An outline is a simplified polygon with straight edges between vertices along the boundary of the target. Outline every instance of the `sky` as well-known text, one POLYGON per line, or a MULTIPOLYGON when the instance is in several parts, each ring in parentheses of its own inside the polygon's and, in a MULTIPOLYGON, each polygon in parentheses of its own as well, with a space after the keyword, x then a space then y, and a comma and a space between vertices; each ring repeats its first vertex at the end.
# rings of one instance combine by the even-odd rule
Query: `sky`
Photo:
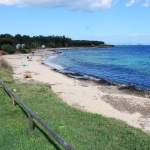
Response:
POLYGON ((43 35, 44 36, 48 36, 52 35, 57 36, 65 36, 70 38, 74 40, 94 40, 103 41, 107 44, 121 45, 124 44, 137 44, 150 45, 150 0, 0 0, 0 34, 4 34, 8 33, 14 36, 17 34, 33 36, 43 35))

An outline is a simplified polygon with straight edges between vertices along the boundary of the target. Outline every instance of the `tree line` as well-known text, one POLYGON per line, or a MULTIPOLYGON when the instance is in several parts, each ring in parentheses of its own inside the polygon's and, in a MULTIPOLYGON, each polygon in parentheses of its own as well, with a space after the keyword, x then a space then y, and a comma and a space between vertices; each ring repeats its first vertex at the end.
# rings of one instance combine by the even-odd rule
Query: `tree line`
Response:
MULTIPOLYGON (((6 49, 6 47, 12 47, 13 50, 7 53, 12 53, 16 51, 16 45, 18 44, 22 44, 26 45, 24 47, 20 47, 20 51, 25 52, 30 49, 35 48, 39 48, 43 45, 50 48, 65 47, 94 47, 98 46, 107 45, 102 41, 98 41, 80 40, 73 40, 70 38, 63 36, 53 36, 55 35, 49 36, 42 36, 42 35, 30 37, 29 35, 23 35, 17 34, 14 36, 10 34, 0 34, 0 49, 6 49)), ((8 49, 7 51, 9 51, 8 49)))

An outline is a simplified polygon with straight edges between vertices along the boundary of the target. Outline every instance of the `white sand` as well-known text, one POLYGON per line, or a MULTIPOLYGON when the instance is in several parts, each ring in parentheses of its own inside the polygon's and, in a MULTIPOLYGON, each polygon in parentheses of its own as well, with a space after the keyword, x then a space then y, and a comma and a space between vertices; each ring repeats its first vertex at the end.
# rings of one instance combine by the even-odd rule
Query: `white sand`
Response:
POLYGON ((27 82, 33 81, 39 82, 46 83, 51 85, 53 91, 64 101, 71 106, 76 107, 82 110, 98 114, 102 114, 103 116, 115 118, 124 121, 130 125, 141 129, 144 131, 150 131, 150 110, 147 108, 150 108, 150 99, 134 95, 129 95, 122 91, 118 90, 116 86, 107 86, 95 84, 91 82, 87 81, 83 81, 71 78, 59 73, 54 71, 48 67, 42 64, 42 60, 43 54, 38 50, 33 57, 32 55, 32 61, 27 61, 27 55, 20 54, 14 55, 6 55, 2 57, 8 61, 13 68, 14 72, 14 78, 20 81, 27 82), (26 73, 30 73, 32 77, 31 79, 24 79, 23 75, 26 73), (26 66, 22 66, 21 62, 25 62, 26 66), (147 113, 144 112, 146 109, 147 113))

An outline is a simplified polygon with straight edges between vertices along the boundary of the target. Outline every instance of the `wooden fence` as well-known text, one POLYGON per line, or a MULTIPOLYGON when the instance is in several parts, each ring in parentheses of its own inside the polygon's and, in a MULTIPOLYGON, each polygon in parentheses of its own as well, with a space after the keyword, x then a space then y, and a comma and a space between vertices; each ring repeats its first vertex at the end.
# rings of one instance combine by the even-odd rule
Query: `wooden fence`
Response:
POLYGON ((7 87, 5 83, 1 80, 0 79, 1 86, 2 84, 2 89, 3 93, 5 92, 11 96, 12 101, 12 105, 15 106, 15 102, 16 103, 23 108, 24 111, 28 114, 29 124, 29 130, 32 131, 33 131, 34 127, 34 125, 33 118, 37 120, 52 136, 56 141, 66 149, 64 150, 74 150, 65 140, 64 141, 62 137, 61 137, 49 126, 39 117, 28 107, 26 106, 18 96, 7 87))

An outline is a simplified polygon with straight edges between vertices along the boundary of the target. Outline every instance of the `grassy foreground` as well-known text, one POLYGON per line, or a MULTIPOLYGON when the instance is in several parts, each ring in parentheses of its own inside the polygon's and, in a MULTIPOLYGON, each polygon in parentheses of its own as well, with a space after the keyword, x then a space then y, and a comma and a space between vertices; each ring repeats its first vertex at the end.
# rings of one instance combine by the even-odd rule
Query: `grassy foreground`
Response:
MULTIPOLYGON (((16 93, 23 101, 26 105, 30 108, 50 126, 61 136, 73 147, 77 150, 146 150, 150 149, 150 134, 143 132, 140 130, 132 127, 120 121, 114 120, 116 119, 105 118, 100 115, 98 115, 80 111, 67 105, 59 99, 55 93, 53 93, 49 86, 43 84, 33 83, 15 83, 12 77, 12 69, 7 65, 2 64, 0 59, 0 79, 2 79, 12 91, 15 89, 16 93)), ((0 86, 0 146, 0 150, 31 150, 53 150, 58 149, 56 150, 64 149, 49 135, 45 135, 46 131, 38 124, 33 133, 29 133, 28 124, 28 119, 19 106, 12 107, 11 100, 7 94, 3 94, 0 86)))

